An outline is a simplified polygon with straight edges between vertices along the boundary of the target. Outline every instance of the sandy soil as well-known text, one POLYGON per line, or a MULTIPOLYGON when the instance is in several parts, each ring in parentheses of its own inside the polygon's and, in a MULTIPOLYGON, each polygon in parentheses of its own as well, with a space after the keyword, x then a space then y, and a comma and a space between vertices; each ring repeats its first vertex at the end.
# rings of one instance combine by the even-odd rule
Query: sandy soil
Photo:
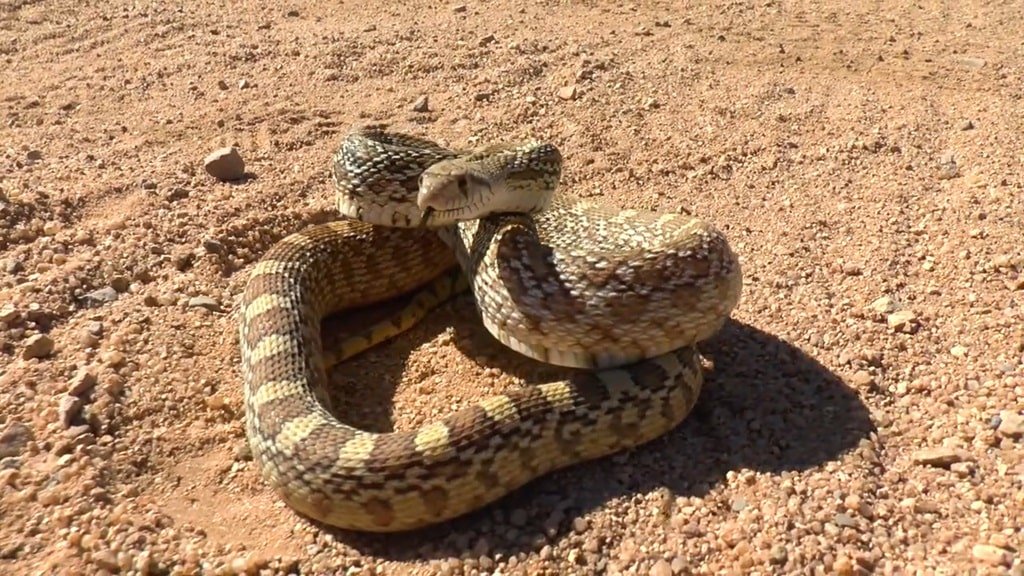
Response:
MULTIPOLYGON (((0 0, 0 529, 0 571, 6 574, 327 573, 360 574, 854 574, 937 573, 1024 574, 1024 423, 1024 113, 1024 29, 1016 3, 870 2, 534 2, 487 0, 439 6, 428 2, 358 3, 187 3, 183 9, 161 3, 0 0), (277 239, 333 215, 327 163, 349 125, 375 119, 455 145, 534 136, 553 140, 566 156, 566 190, 629 207, 688 211, 719 224, 743 259, 746 285, 734 322, 702 348, 710 362, 707 387, 695 412, 676 431, 638 450, 550 475, 488 508, 436 529, 385 537, 340 532, 303 521, 270 494, 245 452, 236 323, 231 313, 251 266, 277 239), (221 183, 204 172, 203 156, 222 145, 238 146, 250 177, 238 184, 221 183), (413 110, 424 94, 429 110, 413 110)), ((346 419, 374 430, 408 429, 499 389, 558 377, 562 372, 525 361, 490 339, 462 297, 392 344, 373 350, 334 372, 346 419)))

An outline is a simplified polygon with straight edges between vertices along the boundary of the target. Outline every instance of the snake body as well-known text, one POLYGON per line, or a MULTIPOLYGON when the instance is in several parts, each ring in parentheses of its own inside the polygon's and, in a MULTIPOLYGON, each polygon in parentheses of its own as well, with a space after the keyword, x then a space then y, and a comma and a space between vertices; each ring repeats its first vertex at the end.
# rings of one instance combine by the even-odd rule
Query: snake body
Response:
MULTIPOLYGON (((240 330, 247 435, 254 459, 269 484, 289 506, 308 517, 346 529, 377 532, 409 530, 451 519, 488 504, 547 472, 646 443, 680 424, 696 402, 703 380, 696 344, 718 330, 741 297, 741 267, 723 235, 711 225, 692 216, 610 209, 595 203, 571 199, 556 191, 562 159, 552 144, 531 142, 457 151, 376 125, 353 129, 333 159, 333 176, 342 220, 302 230, 280 241, 254 266, 242 300, 240 330), (374 433, 343 424, 328 411, 324 389, 327 378, 319 324, 326 315, 380 302, 421 288, 461 268, 488 331, 507 346, 540 361, 577 368, 567 380, 528 387, 486 399, 415 430, 374 433)), ((397 328, 369 334, 361 349, 412 324, 408 316, 397 319, 397 328)), ((442 282, 442 292, 456 289, 442 282)))

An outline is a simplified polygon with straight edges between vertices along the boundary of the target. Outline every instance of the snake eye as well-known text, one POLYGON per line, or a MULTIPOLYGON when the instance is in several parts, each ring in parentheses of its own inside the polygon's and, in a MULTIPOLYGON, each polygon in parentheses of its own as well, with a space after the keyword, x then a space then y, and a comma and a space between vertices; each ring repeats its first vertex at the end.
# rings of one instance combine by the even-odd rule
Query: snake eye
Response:
POLYGON ((468 199, 468 179, 465 174, 461 174, 458 178, 457 183, 459 190, 463 197, 468 199))

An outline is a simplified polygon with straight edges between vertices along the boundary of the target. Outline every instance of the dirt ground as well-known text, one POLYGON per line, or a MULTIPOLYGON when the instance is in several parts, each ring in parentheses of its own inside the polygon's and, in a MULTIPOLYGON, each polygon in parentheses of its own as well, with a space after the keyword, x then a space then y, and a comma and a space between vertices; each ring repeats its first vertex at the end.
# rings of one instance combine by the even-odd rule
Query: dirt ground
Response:
MULTIPOLYGON (((464 3, 400 2, 173 3, 0 0, 0 524, 0 571, 6 574, 327 573, 352 574, 1024 574, 1024 247, 1024 25, 1015 2, 579 2, 479 0, 464 3), (246 452, 234 307, 253 262, 285 235, 333 216, 330 157, 351 124, 378 120, 456 146, 537 136, 557 143, 566 159, 565 190, 625 207, 691 211, 723 229, 744 263, 745 293, 731 323, 701 349, 709 360, 707 386, 695 411, 677 430, 637 450, 554 473, 480 511, 433 529, 387 537, 346 533, 302 520, 270 493, 246 452), (222 183, 204 172, 203 157, 226 144, 239 147, 249 176, 240 183, 222 183)), ((417 328, 333 371, 347 420, 373 430, 409 429, 506 387, 551 380, 565 373, 526 361, 488 336, 465 296, 446 305, 417 328)))

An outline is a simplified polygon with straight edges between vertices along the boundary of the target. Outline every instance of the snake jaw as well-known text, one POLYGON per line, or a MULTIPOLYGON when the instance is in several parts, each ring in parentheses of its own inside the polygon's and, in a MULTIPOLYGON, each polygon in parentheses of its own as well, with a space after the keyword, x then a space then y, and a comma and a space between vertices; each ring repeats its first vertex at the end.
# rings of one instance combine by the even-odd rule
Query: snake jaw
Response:
POLYGON ((428 207, 423 210, 423 214, 420 220, 419 228, 426 228, 430 226, 430 221, 431 217, 434 213, 434 208, 428 207))

